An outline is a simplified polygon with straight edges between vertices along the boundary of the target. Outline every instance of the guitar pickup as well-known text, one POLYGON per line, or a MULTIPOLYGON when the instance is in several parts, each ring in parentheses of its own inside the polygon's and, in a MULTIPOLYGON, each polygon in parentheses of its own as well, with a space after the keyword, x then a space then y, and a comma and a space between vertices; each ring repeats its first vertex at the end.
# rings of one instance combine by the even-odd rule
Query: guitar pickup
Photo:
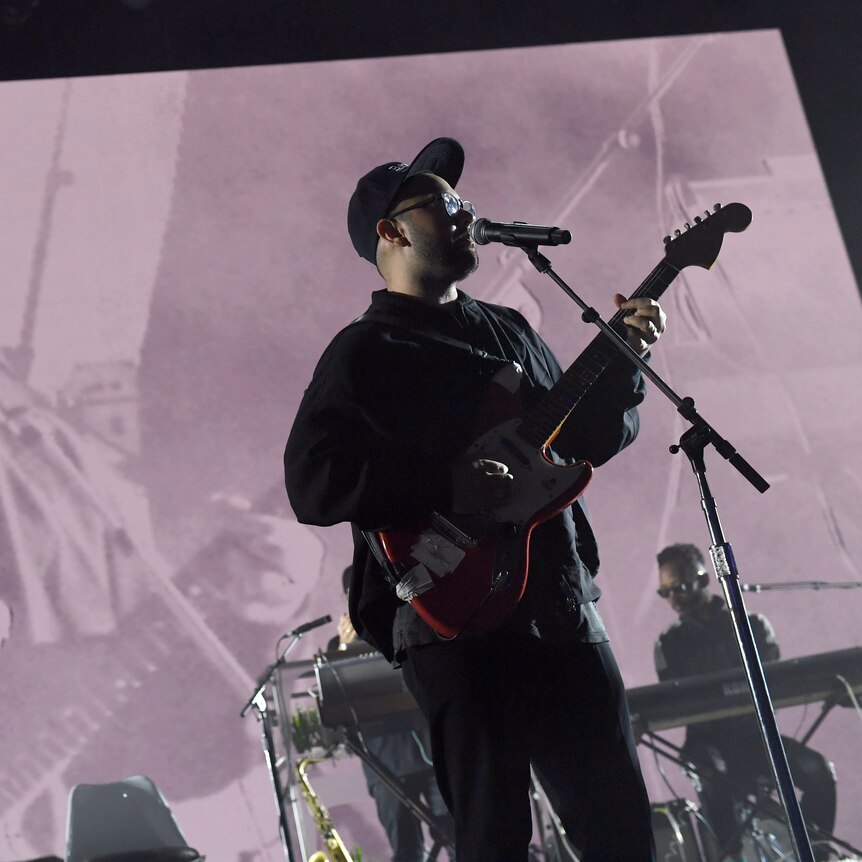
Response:
POLYGON ((479 540, 466 533, 441 514, 437 512, 432 512, 430 517, 433 528, 442 536, 454 544, 466 549, 474 549, 479 545, 479 540))
POLYGON ((531 467, 531 463, 529 457, 513 442, 509 439, 504 437, 500 440, 500 444, 519 462, 522 467, 529 470, 531 467))

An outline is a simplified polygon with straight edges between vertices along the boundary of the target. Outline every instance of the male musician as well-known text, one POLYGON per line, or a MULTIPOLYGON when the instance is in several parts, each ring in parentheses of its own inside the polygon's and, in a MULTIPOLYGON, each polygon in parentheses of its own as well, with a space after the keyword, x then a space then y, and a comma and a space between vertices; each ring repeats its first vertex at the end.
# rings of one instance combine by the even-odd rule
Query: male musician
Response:
MULTIPOLYGON (((657 593, 669 601, 680 618, 658 636, 655 646, 655 664, 659 679, 663 681, 738 667, 742 665, 725 600, 709 591, 709 577, 702 552, 692 544, 674 544, 663 549, 657 556, 660 586, 657 593)), ((687 728, 684 749, 685 756, 698 770, 702 813, 715 832, 715 858, 742 858, 742 833, 736 815, 736 804, 758 789, 758 779, 768 779, 771 772, 754 716, 743 716, 695 725, 687 728)), ((828 833, 833 829, 836 811, 836 786, 833 766, 821 755, 789 737, 782 737, 794 781, 802 793, 801 805, 806 819, 828 833)), ((780 654, 773 627, 762 614, 748 614, 760 658, 764 661, 779 660, 780 654)), ((815 856, 828 857, 828 852, 814 844, 815 856)))
MULTIPOLYGON (((457 141, 440 137, 426 146, 410 165, 390 161, 361 177, 348 207, 348 230, 357 253, 379 270, 387 289, 375 292, 367 314, 337 334, 320 361, 301 404, 285 452, 286 487, 298 519, 321 526, 349 520, 354 526, 355 551, 349 613, 360 636, 403 665, 405 681, 429 722, 437 781, 454 818, 458 862, 527 862, 531 828, 529 797, 530 764, 536 768, 583 862, 644 862, 653 858, 649 807, 633 742, 621 679, 596 607, 598 552, 583 503, 578 501, 532 531, 528 587, 515 612, 500 628, 484 636, 443 641, 392 590, 359 532, 410 523, 431 512, 475 513, 501 504, 520 492, 506 462, 462 457, 472 440, 474 415, 492 376, 506 364, 516 362, 522 370, 521 396, 529 409, 563 374, 549 348, 516 310, 475 301, 458 288, 478 265, 478 255, 469 231, 475 210, 454 192, 465 156, 457 141)), ((599 466, 635 439, 644 387, 640 373, 621 356, 614 358, 553 440, 554 456, 563 459, 583 458, 599 466)), ((643 356, 665 329, 665 315, 654 300, 617 297, 628 343, 643 356)))
MULTIPOLYGON (((363 734, 364 742, 369 750, 401 783, 405 794, 416 801, 421 799, 446 833, 451 834, 452 824, 436 782, 430 757, 430 744, 427 727, 414 730, 399 730, 387 733, 363 734)), ((392 862, 424 862, 426 857, 421 823, 395 795, 375 771, 363 762, 362 767, 369 793, 375 802, 379 820, 386 832, 392 851, 392 862)), ((365 646, 358 637, 347 613, 342 613, 337 624, 338 635, 330 640, 327 649, 347 651, 365 646)), ((344 593, 348 596, 352 570, 351 566, 343 570, 342 581, 344 593)))

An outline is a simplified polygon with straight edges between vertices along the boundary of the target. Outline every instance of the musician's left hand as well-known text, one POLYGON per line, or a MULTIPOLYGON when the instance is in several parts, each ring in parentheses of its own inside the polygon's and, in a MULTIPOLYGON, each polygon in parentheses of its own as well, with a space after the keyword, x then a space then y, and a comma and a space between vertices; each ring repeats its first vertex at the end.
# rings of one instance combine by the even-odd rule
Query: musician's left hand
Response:
POLYGON ((625 318, 627 341, 632 348, 642 356, 648 351, 651 345, 655 343, 666 329, 666 315, 657 301, 644 297, 627 300, 622 294, 616 293, 614 299, 617 308, 631 312, 625 318))

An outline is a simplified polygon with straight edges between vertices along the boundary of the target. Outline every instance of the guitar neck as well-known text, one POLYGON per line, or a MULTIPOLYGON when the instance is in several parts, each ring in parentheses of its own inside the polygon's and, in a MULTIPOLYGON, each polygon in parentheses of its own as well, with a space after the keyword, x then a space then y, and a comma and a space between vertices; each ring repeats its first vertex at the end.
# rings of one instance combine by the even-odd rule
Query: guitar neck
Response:
MULTIPOLYGON (((537 449, 542 449, 552 441, 564 421, 609 364, 618 351, 604 334, 599 333, 545 396, 526 413, 518 430, 519 436, 537 449)), ((657 300, 681 271, 663 258, 633 294, 631 298, 645 297, 657 300)), ((623 318, 629 315, 629 311, 618 310, 608 323, 619 333, 624 329, 623 318)))

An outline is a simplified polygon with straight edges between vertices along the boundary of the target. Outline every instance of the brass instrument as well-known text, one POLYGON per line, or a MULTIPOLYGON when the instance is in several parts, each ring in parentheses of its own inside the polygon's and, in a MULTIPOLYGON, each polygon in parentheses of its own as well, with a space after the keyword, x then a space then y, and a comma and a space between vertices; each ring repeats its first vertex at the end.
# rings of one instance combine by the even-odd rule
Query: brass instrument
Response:
POLYGON ((309 862, 354 862, 339 834, 335 829, 328 811, 311 786, 307 773, 307 768, 310 764, 326 760, 328 756, 308 756, 301 759, 295 766, 295 770, 298 781, 307 805, 311 813, 317 829, 323 838, 328 850, 328 855, 322 851, 317 851, 310 857, 309 862))

